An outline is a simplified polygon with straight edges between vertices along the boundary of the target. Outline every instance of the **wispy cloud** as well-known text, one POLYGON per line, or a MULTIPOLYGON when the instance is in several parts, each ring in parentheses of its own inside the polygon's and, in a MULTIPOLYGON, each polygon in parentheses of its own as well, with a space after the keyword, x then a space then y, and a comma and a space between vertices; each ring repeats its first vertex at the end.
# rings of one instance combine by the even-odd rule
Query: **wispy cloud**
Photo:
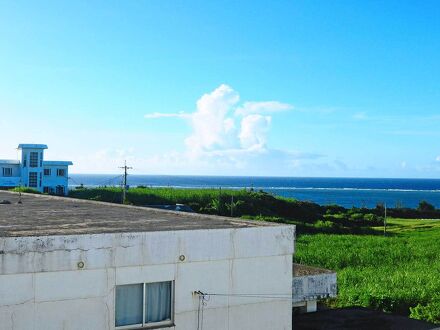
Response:
POLYGON ((398 130, 386 131, 385 133, 393 135, 404 136, 438 136, 440 135, 440 131, 435 131, 415 130, 409 129, 407 130, 398 130))
POLYGON ((166 113, 154 112, 152 113, 146 114, 145 113, 144 118, 148 119, 167 118, 188 118, 191 116, 183 112, 175 113, 166 113))
POLYGON ((353 115, 353 119, 360 121, 368 120, 370 118, 368 117, 366 112, 358 112, 353 115))
POLYGON ((315 107, 295 107, 295 110, 299 112, 308 113, 317 114, 328 115, 345 109, 339 107, 325 106, 317 106, 315 107))
POLYGON ((293 106, 289 104, 283 103, 276 101, 266 101, 262 102, 245 102, 242 106, 237 108, 235 112, 236 115, 246 116, 252 114, 269 114, 277 112, 287 111, 293 109, 293 106))

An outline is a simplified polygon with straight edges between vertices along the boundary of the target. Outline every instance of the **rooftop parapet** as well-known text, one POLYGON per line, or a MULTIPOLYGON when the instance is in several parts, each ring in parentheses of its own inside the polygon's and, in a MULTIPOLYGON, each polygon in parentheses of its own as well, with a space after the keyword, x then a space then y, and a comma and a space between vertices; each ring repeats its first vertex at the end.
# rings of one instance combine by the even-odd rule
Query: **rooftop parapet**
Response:
POLYGON ((292 288, 293 294, 292 298, 294 307, 304 307, 306 312, 313 312, 317 310, 317 300, 336 297, 337 293, 337 281, 336 272, 330 270, 293 263, 293 275, 292 288))
POLYGON ((285 234, 294 237, 294 225, 284 225, 259 221, 248 221, 240 219, 184 212, 180 212, 94 201, 34 194, 21 193, 21 198, 18 193, 0 191, 0 200, 8 200, 12 204, 0 205, 0 237, 44 236, 133 232, 165 231, 236 228, 263 227, 286 227, 285 234))
POLYGON ((47 145, 45 144, 19 144, 17 149, 48 149, 47 145))

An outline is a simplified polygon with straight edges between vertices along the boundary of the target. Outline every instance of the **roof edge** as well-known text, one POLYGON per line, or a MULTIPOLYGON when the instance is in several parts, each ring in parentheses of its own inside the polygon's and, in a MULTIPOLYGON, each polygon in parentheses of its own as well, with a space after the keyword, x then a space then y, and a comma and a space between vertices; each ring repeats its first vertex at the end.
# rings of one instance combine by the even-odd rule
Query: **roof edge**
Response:
POLYGON ((19 144, 17 148, 18 149, 48 149, 47 145, 45 144, 19 144))
MULTIPOLYGON (((37 198, 44 198, 48 199, 69 201, 74 202, 94 204, 101 205, 106 205, 110 207, 130 208, 143 210, 147 209, 151 212, 157 213, 178 215, 182 215, 182 212, 178 211, 167 210, 155 208, 131 205, 119 204, 114 203, 91 200, 67 197, 57 196, 42 194, 26 193, 22 192, 21 195, 31 196, 37 198)), ((248 224, 254 227, 297 227, 294 225, 281 223, 277 223, 257 220, 259 221, 246 220, 239 218, 230 217, 213 215, 197 213, 191 213, 191 216, 198 218, 209 218, 226 221, 233 223, 235 222, 240 223, 248 224)), ((6 192, 6 193, 18 195, 20 193, 6 190, 2 190, 2 193, 6 192)))
POLYGON ((43 161, 43 165, 73 165, 72 161, 43 161))

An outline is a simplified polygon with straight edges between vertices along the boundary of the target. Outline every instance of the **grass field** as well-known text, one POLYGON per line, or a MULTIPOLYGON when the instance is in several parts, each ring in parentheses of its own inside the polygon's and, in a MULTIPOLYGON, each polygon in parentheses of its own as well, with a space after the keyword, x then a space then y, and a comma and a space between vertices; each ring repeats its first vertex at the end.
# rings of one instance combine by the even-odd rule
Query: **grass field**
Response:
MULTIPOLYGON (((427 220, 393 219, 388 221, 387 236, 383 236, 383 227, 373 227, 383 223, 382 213, 380 209, 346 209, 336 206, 320 206, 316 204, 277 197, 263 192, 246 190, 192 189, 158 188, 139 187, 129 189, 126 202, 137 205, 166 204, 184 203, 192 207, 196 212, 203 213, 240 216, 250 219, 295 224, 297 228, 297 248, 295 258, 297 262, 337 270, 339 291, 337 300, 328 302, 335 307, 362 306, 407 315, 417 319, 440 323, 440 220, 427 220)), ((120 202, 122 194, 121 188, 101 187, 100 188, 71 190, 70 195, 72 197, 114 202, 120 202)), ((394 209, 406 216, 414 214, 422 218, 426 215, 438 216, 439 210, 422 211, 394 209)))
POLYGON ((431 322, 440 323, 440 220, 411 220, 393 219, 388 222, 388 236, 383 236, 383 227, 376 227, 377 235, 345 235, 331 234, 299 235, 297 242, 296 261, 302 263, 328 268, 337 271, 339 291, 337 299, 329 303, 335 307, 363 306, 411 316, 413 318, 426 320, 431 322))

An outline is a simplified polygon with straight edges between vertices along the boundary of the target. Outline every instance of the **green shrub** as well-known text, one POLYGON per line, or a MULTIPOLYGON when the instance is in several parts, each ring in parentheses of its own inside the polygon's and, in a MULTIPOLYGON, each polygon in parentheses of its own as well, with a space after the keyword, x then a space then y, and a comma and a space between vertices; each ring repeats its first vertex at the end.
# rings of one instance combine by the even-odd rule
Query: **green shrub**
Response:
POLYGON ((440 323, 440 297, 437 297, 430 302, 426 304, 419 304, 418 303, 416 307, 410 307, 410 317, 415 319, 424 320, 434 323, 440 323))
POLYGON ((359 221, 364 220, 364 215, 361 213, 354 213, 350 214, 350 219, 353 221, 359 221))
POLYGON ((435 207, 431 204, 424 200, 421 200, 419 204, 417 210, 424 212, 428 212, 435 211, 435 207))
POLYGON ((41 194, 40 192, 33 188, 25 187, 17 187, 10 190, 14 192, 30 193, 37 194, 41 194))
POLYGON ((334 222, 328 221, 319 220, 315 223, 315 227, 319 229, 321 229, 325 231, 330 231, 336 227, 334 222))

